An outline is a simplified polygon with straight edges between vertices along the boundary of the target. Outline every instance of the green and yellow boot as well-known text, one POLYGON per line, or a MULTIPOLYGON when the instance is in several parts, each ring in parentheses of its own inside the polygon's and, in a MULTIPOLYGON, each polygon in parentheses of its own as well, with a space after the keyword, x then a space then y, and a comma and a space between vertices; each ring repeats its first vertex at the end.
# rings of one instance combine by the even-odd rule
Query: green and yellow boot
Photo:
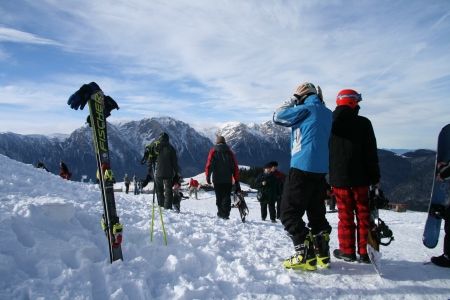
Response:
POLYGON ((317 269, 317 261, 312 242, 312 239, 309 233, 307 237, 304 242, 305 243, 295 246, 297 252, 289 258, 285 259, 283 263, 283 266, 288 269, 301 270, 309 271, 313 271, 317 269))
POLYGON ((315 255, 317 259, 317 266, 320 268, 328 268, 330 263, 330 254, 329 245, 330 237, 328 232, 324 231, 320 232, 320 233, 313 236, 314 248, 315 255))

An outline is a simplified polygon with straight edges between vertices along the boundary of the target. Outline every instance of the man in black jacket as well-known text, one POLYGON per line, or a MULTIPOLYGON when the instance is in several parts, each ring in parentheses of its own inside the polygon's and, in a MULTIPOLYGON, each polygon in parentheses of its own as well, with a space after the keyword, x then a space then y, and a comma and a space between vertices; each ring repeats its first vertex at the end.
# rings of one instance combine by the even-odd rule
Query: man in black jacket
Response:
POLYGON ((164 206, 165 209, 172 209, 173 195, 173 191, 172 189, 174 177, 178 175, 179 171, 176 152, 174 148, 169 142, 169 137, 167 133, 163 132, 158 139, 148 146, 147 145, 143 160, 141 162, 149 161, 149 163, 155 167, 155 187, 159 206, 164 206))
POLYGON ((224 219, 229 219, 231 207, 231 195, 233 179, 236 185, 236 191, 240 191, 239 178, 239 168, 234 154, 227 145, 223 136, 218 136, 214 147, 210 149, 205 169, 206 180, 208 184, 211 184, 211 175, 216 196, 216 203, 218 210, 217 216, 224 219))
POLYGON ((353 90, 347 89, 339 92, 336 102, 337 106, 333 114, 332 134, 330 138, 330 160, 329 179, 337 202, 339 219, 338 230, 339 248, 333 252, 336 258, 351 261, 356 261, 355 246, 355 232, 357 236, 356 246, 360 262, 370 263, 367 251, 367 242, 370 218, 368 195, 369 185, 379 185, 380 175, 378 161, 376 140, 370 120, 358 115, 359 109, 359 103, 362 99, 360 94, 353 90), (355 215, 357 224, 355 225, 355 215))

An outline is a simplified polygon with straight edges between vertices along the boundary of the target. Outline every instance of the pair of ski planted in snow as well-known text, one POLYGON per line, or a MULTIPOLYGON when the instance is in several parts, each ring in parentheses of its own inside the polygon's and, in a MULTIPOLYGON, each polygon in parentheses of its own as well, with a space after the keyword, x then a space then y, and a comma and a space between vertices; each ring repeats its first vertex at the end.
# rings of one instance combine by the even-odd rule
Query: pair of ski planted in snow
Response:
POLYGON ((111 263, 117 260, 123 260, 122 250, 121 248, 123 227, 117 214, 113 187, 114 179, 110 164, 110 157, 108 144, 107 127, 106 118, 109 116, 112 109, 119 109, 117 104, 110 96, 105 96, 100 88, 94 81, 89 84, 85 84, 76 92, 70 97, 68 103, 72 109, 83 109, 86 104, 88 104, 90 114, 87 121, 92 130, 97 167, 97 177, 101 193, 101 197, 103 208, 103 213, 101 221, 101 226, 104 231, 108 241, 109 254, 111 263))

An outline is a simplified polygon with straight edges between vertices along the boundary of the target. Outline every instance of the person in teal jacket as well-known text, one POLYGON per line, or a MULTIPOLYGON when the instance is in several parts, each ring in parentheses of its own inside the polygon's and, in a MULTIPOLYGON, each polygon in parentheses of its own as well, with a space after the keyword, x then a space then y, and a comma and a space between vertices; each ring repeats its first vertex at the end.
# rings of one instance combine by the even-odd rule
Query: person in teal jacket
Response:
POLYGON ((329 235, 331 231, 331 227, 325 217, 326 210, 325 206, 326 184, 325 176, 328 171, 328 161, 329 157, 328 146, 332 123, 332 112, 325 105, 320 87, 316 87, 311 83, 302 83, 296 90, 292 98, 275 111, 273 118, 275 124, 291 128, 291 160, 289 173, 285 181, 281 205, 281 221, 293 242, 296 253, 282 263, 287 268, 310 270, 316 270, 318 265, 322 267, 329 267, 329 235), (306 212, 308 219, 308 228, 302 218, 306 212))

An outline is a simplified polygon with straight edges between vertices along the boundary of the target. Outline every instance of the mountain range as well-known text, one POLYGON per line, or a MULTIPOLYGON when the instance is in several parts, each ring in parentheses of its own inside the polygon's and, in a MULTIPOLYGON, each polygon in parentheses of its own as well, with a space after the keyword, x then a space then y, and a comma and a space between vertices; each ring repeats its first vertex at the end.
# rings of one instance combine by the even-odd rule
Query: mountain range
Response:
MULTIPOLYGON (((171 143, 176 149, 182 175, 186 177, 193 176, 203 171, 209 149, 214 145, 213 137, 209 138, 207 133, 197 131, 188 124, 169 117, 160 117, 120 123, 107 124, 112 166, 117 180, 121 181, 125 173, 131 176, 135 175, 139 178, 143 178, 148 170, 140 162, 145 146, 158 137, 162 131, 168 133, 171 143)), ((59 161, 65 161, 73 175, 72 180, 80 180, 84 174, 93 181, 95 174, 95 160, 90 127, 84 126, 67 135, 55 135, 51 136, 37 135, 22 135, 14 133, 0 133, 0 153, 19 161, 32 164, 42 161, 52 173, 59 173, 59 161)), ((423 211, 427 209, 432 180, 435 152, 430 150, 420 150, 407 152, 400 155, 391 151, 379 149, 379 154, 382 177, 382 187, 391 202, 407 203, 410 209, 423 211)), ((269 161, 277 160, 282 171, 287 172, 289 168, 290 152, 290 130, 276 125, 271 121, 260 124, 226 123, 215 129, 216 135, 223 135, 235 153, 240 165, 253 166, 262 166, 269 161)))

